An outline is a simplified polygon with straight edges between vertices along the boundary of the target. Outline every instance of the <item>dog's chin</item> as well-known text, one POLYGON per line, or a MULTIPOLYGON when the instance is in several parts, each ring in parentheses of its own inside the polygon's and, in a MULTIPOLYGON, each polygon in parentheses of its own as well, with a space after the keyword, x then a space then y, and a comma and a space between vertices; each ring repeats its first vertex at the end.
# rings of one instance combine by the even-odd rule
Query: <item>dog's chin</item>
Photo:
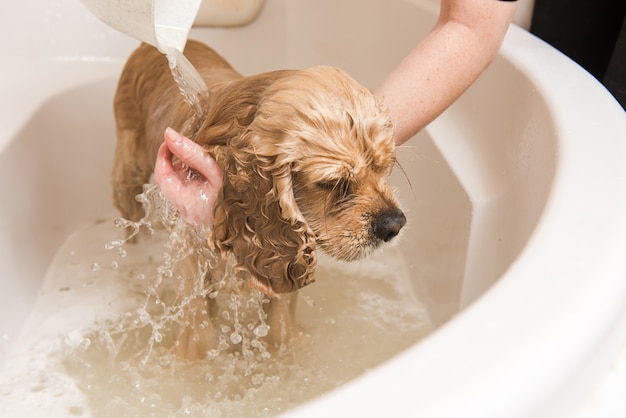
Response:
POLYGON ((335 245, 323 240, 318 240, 317 244, 322 251, 329 256, 338 260, 349 262, 354 262, 365 258, 369 256, 378 249, 385 243, 381 240, 376 239, 357 245, 335 245))

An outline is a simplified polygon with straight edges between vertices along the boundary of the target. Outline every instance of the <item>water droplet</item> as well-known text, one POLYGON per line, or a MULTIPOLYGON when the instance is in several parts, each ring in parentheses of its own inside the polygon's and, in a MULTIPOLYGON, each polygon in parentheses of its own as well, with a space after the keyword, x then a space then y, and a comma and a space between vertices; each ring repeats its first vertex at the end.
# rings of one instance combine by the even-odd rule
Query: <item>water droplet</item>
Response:
POLYGON ((139 321, 143 324, 150 322, 151 318, 150 314, 145 310, 145 309, 141 308, 137 310, 137 314, 139 321))
POLYGON ((152 408, 156 408, 161 402, 161 397, 159 394, 155 393, 154 393, 149 396, 149 406, 152 408))
POLYGON ((230 341, 234 344, 240 344, 243 338, 242 337, 239 333, 235 332, 230 335, 230 341))
POLYGON ((301 299, 304 300, 309 307, 315 307, 315 300, 309 296, 305 295, 301 295, 301 299))
POLYGON ((91 344, 91 340, 88 338, 84 338, 80 341, 79 345, 81 349, 86 350, 89 348, 91 344))
POLYGON ((171 359, 169 355, 162 355, 164 356, 160 356, 158 360, 160 365, 163 366, 167 366, 171 363, 171 359))
POLYGON ((100 266, 99 264, 94 262, 91 266, 91 268, 90 266, 91 271, 95 272, 99 270, 100 270, 100 266))
POLYGON ((255 336, 260 337, 264 337, 268 335, 269 329, 271 327, 267 326, 269 325, 263 324, 255 328, 254 331, 255 336))

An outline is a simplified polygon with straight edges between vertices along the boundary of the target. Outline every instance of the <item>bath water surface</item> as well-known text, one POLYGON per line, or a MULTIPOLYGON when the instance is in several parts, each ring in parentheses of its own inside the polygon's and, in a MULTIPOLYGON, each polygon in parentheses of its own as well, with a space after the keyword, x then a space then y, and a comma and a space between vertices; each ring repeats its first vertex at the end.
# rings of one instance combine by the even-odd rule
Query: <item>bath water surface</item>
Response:
POLYGON ((100 220, 76 232, 62 245, 48 271, 27 329, 10 354, 10 360, 0 376, 0 416, 67 416, 218 417, 273 416, 335 388, 391 357, 424 337, 431 329, 428 315, 424 307, 413 295, 404 261, 397 250, 389 248, 360 263, 345 264, 322 257, 318 266, 316 282, 300 291, 296 317, 300 329, 288 343, 278 347, 267 343, 262 307, 268 299, 253 289, 238 294, 210 288, 205 295, 220 301, 216 325, 219 335, 219 345, 208 351, 205 359, 191 361, 182 360, 172 353, 173 333, 180 318, 175 293, 176 279, 171 273, 173 254, 169 244, 176 233, 177 216, 168 213, 170 227, 153 229, 149 221, 139 226, 140 234, 137 244, 126 243, 122 221, 110 219, 100 220))

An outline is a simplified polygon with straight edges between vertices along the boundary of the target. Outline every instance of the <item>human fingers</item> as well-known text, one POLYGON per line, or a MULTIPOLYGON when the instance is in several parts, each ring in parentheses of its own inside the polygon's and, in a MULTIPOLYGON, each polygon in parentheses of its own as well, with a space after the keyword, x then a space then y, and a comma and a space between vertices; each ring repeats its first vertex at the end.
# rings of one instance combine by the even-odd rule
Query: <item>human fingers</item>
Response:
POLYGON ((173 129, 168 127, 164 133, 165 140, 171 152, 178 157, 178 159, 189 167, 201 173, 210 185, 217 186, 221 184, 222 176, 222 170, 213 158, 205 152, 203 148, 173 129))
POLYGON ((166 142, 163 142, 158 151, 155 165, 154 176, 155 183, 162 189, 168 186, 174 186, 174 190, 178 187, 175 183, 180 183, 180 179, 176 173, 172 161, 173 154, 169 148, 166 142))
POLYGON ((155 166, 154 177, 155 182, 163 194, 164 198, 174 205, 178 210, 186 221, 196 225, 210 225, 212 218, 206 219, 202 219, 195 215, 194 208, 194 200, 188 201, 185 191, 186 187, 188 187, 188 183, 184 182, 172 161, 173 154, 169 149, 167 143, 164 142, 160 147, 157 154, 157 158, 155 166))

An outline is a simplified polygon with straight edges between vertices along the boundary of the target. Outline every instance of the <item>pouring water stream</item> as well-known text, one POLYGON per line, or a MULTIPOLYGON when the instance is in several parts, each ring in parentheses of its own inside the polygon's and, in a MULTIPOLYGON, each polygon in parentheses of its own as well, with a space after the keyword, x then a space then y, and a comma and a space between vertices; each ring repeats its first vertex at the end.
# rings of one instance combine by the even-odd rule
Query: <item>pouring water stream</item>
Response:
POLYGON ((167 57, 172 74, 184 98, 196 115, 201 115, 200 95, 207 90, 206 85, 198 72, 182 53, 196 15, 200 6, 201 0, 137 0, 122 2, 115 0, 81 0, 84 5, 96 16, 106 24, 119 31, 155 47, 167 57))

